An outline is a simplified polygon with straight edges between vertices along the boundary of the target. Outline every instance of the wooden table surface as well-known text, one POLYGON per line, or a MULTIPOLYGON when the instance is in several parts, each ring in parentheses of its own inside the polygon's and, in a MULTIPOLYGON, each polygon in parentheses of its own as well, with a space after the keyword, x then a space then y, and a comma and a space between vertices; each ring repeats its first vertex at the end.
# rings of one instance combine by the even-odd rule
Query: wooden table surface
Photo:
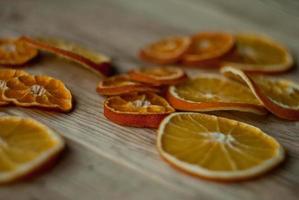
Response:
MULTIPOLYGON (((68 114, 13 107, 0 108, 0 115, 15 115, 32 117, 54 129, 66 138, 68 148, 58 163, 50 170, 31 180, 0 187, 0 200, 75 199, 223 199, 231 200, 272 199, 298 199, 299 179, 299 123, 280 120, 270 115, 265 117, 229 112, 215 113, 258 126, 281 142, 288 152, 288 158, 282 166, 261 178, 247 182, 224 184, 207 181, 190 177, 171 168, 160 159, 155 147, 155 130, 123 127, 112 123, 105 119, 102 113, 103 98, 94 91, 100 78, 91 72, 82 68, 78 65, 44 53, 35 64, 24 68, 35 74, 47 74, 63 80, 73 93, 76 103, 74 111, 68 114)), ((0 37, 28 35, 60 37, 81 44, 111 56, 119 71, 124 71, 144 65, 136 56, 137 49, 148 42, 166 36, 176 34, 189 34, 205 30, 220 30, 244 32, 255 32, 267 34, 284 43, 291 49, 295 57, 299 58, 299 22, 298 3, 294 0, 281 1, 277 0, 226 1, 220 0, 199 1, 195 0, 137 0, 102 0, 76 1, 58 0, 47 1, 19 0, 0 1, 0 37)), ((282 76, 299 81, 298 71, 296 70, 282 76)), ((194 70, 192 74, 202 72, 194 70)))

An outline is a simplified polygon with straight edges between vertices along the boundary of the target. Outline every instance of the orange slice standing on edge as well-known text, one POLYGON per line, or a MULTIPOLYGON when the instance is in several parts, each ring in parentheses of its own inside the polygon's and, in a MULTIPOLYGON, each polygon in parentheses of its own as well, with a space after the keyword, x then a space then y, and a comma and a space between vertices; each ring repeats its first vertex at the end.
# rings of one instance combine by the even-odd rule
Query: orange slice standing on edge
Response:
POLYGON ((39 39, 22 36, 20 40, 38 49, 53 53, 53 54, 61 56, 67 59, 80 64, 85 67, 102 76, 108 76, 112 73, 111 64, 111 59, 104 55, 99 53, 94 52, 79 46, 62 40, 52 39, 39 39))
POLYGON ((232 53, 225 57, 222 66, 229 66, 241 69, 245 71, 251 72, 268 73, 277 73, 289 70, 293 65, 293 59, 291 55, 287 49, 282 45, 265 36, 249 34, 237 34, 236 37, 236 47, 232 53))
POLYGON ((147 61, 158 64, 172 64, 178 62, 181 58, 187 51, 189 48, 191 44, 191 40, 189 37, 179 36, 172 36, 158 41, 146 46, 140 50, 139 55, 140 58, 146 61, 147 61))
POLYGON ((102 95, 106 95, 110 96, 115 95, 119 95, 134 92, 159 92, 159 89, 134 81, 127 75, 117 75, 105 79, 101 81, 100 82, 97 87, 97 92, 102 95))
POLYGON ((72 97, 71 92, 67 89, 62 81, 53 78, 48 76, 33 76, 27 74, 9 80, 6 84, 6 88, 2 94, 2 98, 6 101, 11 102, 18 106, 29 107, 33 106, 40 107, 56 109, 65 112, 69 112, 72 108, 72 97))
POLYGON ((125 95, 109 97, 105 100, 104 105, 104 113, 105 117, 114 122, 121 125, 128 126, 138 127, 157 128, 162 119, 170 113, 175 111, 168 103, 164 98, 153 93, 131 93, 125 95))
POLYGON ((0 39, 0 65, 9 66, 18 66, 23 65, 28 62, 34 58, 38 55, 38 50, 32 47, 18 39, 0 39))
POLYGON ((3 94, 6 89, 8 89, 7 86, 7 81, 15 77, 18 77, 22 75, 26 75, 27 74, 26 72, 21 70, 7 69, 0 69, 0 106, 9 104, 9 102, 5 101, 2 97, 3 94))
POLYGON ((258 128, 248 124, 225 118, 209 115, 197 113, 173 113, 164 119, 159 126, 157 140, 157 147, 160 154, 166 161, 176 168, 195 176, 221 181, 229 181, 246 180, 258 176, 267 172, 276 166, 284 160, 285 154, 283 147, 272 137, 268 135, 258 128))
POLYGON ((253 75, 242 71, 238 69, 230 67, 225 67, 220 70, 226 76, 242 82, 246 84, 252 91, 255 95, 264 105, 269 111, 278 117, 285 119, 292 120, 299 120, 299 84, 293 82, 288 80, 272 78, 268 76, 257 75, 253 75))
POLYGON ((184 64, 197 66, 208 67, 219 66, 220 60, 221 58, 232 50, 234 46, 235 42, 234 36, 232 34, 220 32, 200 32, 192 37, 192 44, 189 51, 184 55, 182 59, 184 64))
POLYGON ((257 114, 266 114, 267 112, 263 106, 251 91, 251 90, 239 82, 233 81, 222 76, 214 74, 202 74, 202 75, 178 85, 174 86, 170 86, 167 95, 167 99, 172 106, 176 109, 186 111, 198 111, 202 112, 207 111, 226 110, 230 110, 246 112, 251 112, 257 114))
POLYGON ((167 66, 163 67, 151 67, 136 69, 133 70, 128 73, 131 79, 140 82, 146 83, 146 84, 158 86, 163 85, 174 85, 184 81, 188 78, 185 72, 180 68, 167 66))
POLYGON ((58 155, 63 150, 64 144, 63 139, 57 134, 44 125, 32 119, 28 118, 15 117, 11 116, 7 116, 5 117, 0 117, 0 184, 7 183, 29 176, 39 169, 53 162, 58 155))

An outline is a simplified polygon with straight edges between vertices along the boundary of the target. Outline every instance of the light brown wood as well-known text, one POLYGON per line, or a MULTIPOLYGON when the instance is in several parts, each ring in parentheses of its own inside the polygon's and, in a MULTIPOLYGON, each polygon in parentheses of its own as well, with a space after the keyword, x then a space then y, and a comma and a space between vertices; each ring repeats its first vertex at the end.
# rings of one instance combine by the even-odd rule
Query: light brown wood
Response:
MULTIPOLYGON (((75 64, 48 54, 42 54, 34 64, 24 68, 34 74, 46 74, 63 80, 73 93, 76 103, 74 111, 68 114, 42 111, 35 109, 18 108, 14 107, 0 108, 1 115, 16 115, 33 117, 65 136, 70 150, 66 152, 60 162, 52 170, 29 181, 0 188, 0 199, 144 199, 270 199, 297 199, 297 190, 299 186, 299 122, 291 122, 278 119, 270 115, 263 117, 250 114, 223 112, 213 113, 256 125, 279 140, 288 151, 288 159, 284 164, 269 174, 259 179, 241 183, 221 184, 194 178, 174 170, 161 160, 155 148, 155 130, 122 127, 107 121, 102 114, 102 103, 104 99, 94 91, 100 78, 91 72, 75 64)), ((104 1, 68 1, 64 0, 40 1, 17 1, 2 2, 0 8, 0 37, 17 36, 21 34, 57 37, 80 43, 86 46, 112 56, 119 71, 125 71, 144 64, 136 56, 137 50, 148 42, 161 37, 176 34, 189 34, 203 30, 249 31, 267 34, 284 43, 290 47, 295 57, 299 57, 299 45, 297 37, 299 32, 298 15, 294 10, 294 5, 290 7, 266 0, 240 1, 231 2, 218 0, 201 1, 189 0, 184 1, 174 0, 104 1)), ((283 76, 299 82, 297 70, 283 76)), ((188 70, 190 74, 200 73, 200 70, 188 70)))

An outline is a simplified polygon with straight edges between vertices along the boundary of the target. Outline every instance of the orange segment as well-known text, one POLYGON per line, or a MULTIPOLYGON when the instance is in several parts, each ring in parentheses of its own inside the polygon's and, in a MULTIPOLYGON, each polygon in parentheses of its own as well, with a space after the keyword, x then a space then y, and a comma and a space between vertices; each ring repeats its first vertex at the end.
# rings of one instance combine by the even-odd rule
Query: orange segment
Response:
POLYGON ((80 64, 85 67, 102 76, 106 76, 111 74, 111 67, 110 65, 111 59, 104 55, 99 53, 94 52, 79 46, 78 45, 61 40, 40 38, 40 39, 25 37, 21 37, 21 40, 30 45, 38 49, 53 53, 53 54, 61 56, 67 59, 80 64))
POLYGON ((233 35, 229 34, 230 33, 214 32, 202 32, 197 34, 192 37, 192 44, 190 49, 187 54, 186 53, 183 57, 183 63, 188 65, 205 66, 209 67, 214 66, 219 64, 219 59, 221 58, 231 50, 234 46, 235 41, 233 35))
POLYGON ((114 122, 121 125, 139 127, 157 128, 162 119, 170 113, 175 111, 174 110, 163 97, 157 95, 153 93, 132 93, 127 95, 109 97, 105 100, 104 105, 104 113, 105 117, 114 122))
POLYGON ((265 114, 266 112, 262 105, 250 90, 245 86, 240 83, 230 80, 224 77, 218 75, 208 74, 202 74, 202 75, 178 85, 170 87, 167 94, 167 98, 171 105, 175 108, 179 110, 190 111, 204 111, 227 110, 233 110, 237 111, 250 112, 258 114, 265 114))
POLYGON ((128 75, 117 75, 105 79, 99 82, 98 86, 97 87, 97 92, 102 95, 110 95, 108 96, 115 95, 119 95, 134 92, 147 92, 145 91, 152 92, 159 92, 159 90, 153 87, 148 86, 144 84, 133 81, 128 75))
POLYGON ((165 85, 172 85, 185 81, 187 78, 187 76, 183 70, 179 68, 175 67, 169 67, 171 66, 165 67, 161 67, 158 66, 154 67, 149 67, 145 68, 135 69, 129 72, 129 75, 131 79, 137 81, 145 83, 152 85, 158 85, 156 86, 165 85))
POLYGON ((72 106, 72 96, 70 92, 61 81, 48 76, 33 76, 28 74, 16 77, 7 81, 6 86, 7 87, 2 95, 2 97, 5 101, 12 102, 17 105, 27 107, 33 106, 57 109, 66 112, 71 110, 72 106))
POLYGON ((20 40, 16 39, 0 39, 0 65, 13 66, 17 66, 22 65, 28 62, 37 56, 38 52, 35 48, 30 47, 30 46, 20 40))
POLYGON ((64 142, 62 138, 47 127, 33 119, 8 116, 6 117, 0 117, 0 183, 7 183, 23 177, 30 174, 42 166, 48 163, 61 152, 64 146, 64 142))
POLYGON ((226 181, 241 180, 248 179, 263 174, 282 162, 285 156, 282 146, 273 138, 254 126, 233 120, 214 116, 196 113, 173 113, 164 119, 161 123, 158 130, 157 145, 158 150, 163 158, 173 166, 183 171, 193 175, 210 179, 226 181))
POLYGON ((223 66, 229 66, 252 72, 270 73, 281 72, 285 71, 289 69, 293 66, 293 59, 287 49, 282 45, 265 36, 249 34, 237 34, 236 37, 236 46, 235 50, 224 59, 223 66))
POLYGON ((226 76, 242 82, 246 84, 252 91, 255 95, 264 105, 268 110, 278 117, 290 120, 299 120, 299 84, 293 82, 288 80, 272 78, 268 76, 256 75, 251 75, 238 69, 230 67, 225 67, 220 70, 226 76))
POLYGON ((146 46, 140 50, 139 55, 141 59, 154 63, 159 64, 171 64, 175 63, 180 60, 180 59, 189 48, 191 43, 191 41, 189 37, 177 36, 173 36, 155 42, 146 46))

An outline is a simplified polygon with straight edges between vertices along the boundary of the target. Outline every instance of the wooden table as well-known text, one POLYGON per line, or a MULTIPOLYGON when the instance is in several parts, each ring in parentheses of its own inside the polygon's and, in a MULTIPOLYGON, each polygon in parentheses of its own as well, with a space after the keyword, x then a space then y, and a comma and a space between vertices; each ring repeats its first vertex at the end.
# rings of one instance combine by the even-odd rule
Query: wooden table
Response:
MULTIPOLYGON (((37 199, 49 200, 56 199, 197 199, 225 199, 230 200, 273 199, 298 199, 299 179, 299 123, 280 120, 270 115, 263 117, 247 114, 221 112, 217 114, 235 119, 255 125, 279 140, 288 151, 288 159, 283 165, 269 174, 259 179, 241 183, 227 184, 216 183, 190 177, 171 168, 160 159, 155 147, 155 139, 156 135, 154 130, 123 127, 112 123, 105 119, 102 113, 102 98, 94 90, 100 78, 91 72, 82 68, 78 65, 44 53, 33 66, 24 67, 33 74, 47 74, 63 80, 73 93, 76 100, 76 106, 73 112, 66 114, 14 107, 0 108, 0 115, 15 115, 32 117, 54 129, 66 138, 68 149, 54 168, 29 181, 0 187, 0 200, 37 199)), ((144 64, 136 56, 137 50, 149 41, 173 34, 189 34, 204 30, 220 30, 265 33, 286 44, 297 58, 299 57, 299 22, 298 3, 294 0, 281 1, 275 0, 228 1, 216 0, 203 1, 189 0, 150 0, 124 0, 120 1, 100 0, 80 1, 54 0, 50 1, 13 0, 0 3, 0 37, 17 36, 22 34, 57 37, 80 43, 91 48, 112 56, 119 71, 124 71, 144 64)), ((299 81, 297 70, 282 76, 299 81)), ((192 71, 198 74, 202 71, 192 71)))

